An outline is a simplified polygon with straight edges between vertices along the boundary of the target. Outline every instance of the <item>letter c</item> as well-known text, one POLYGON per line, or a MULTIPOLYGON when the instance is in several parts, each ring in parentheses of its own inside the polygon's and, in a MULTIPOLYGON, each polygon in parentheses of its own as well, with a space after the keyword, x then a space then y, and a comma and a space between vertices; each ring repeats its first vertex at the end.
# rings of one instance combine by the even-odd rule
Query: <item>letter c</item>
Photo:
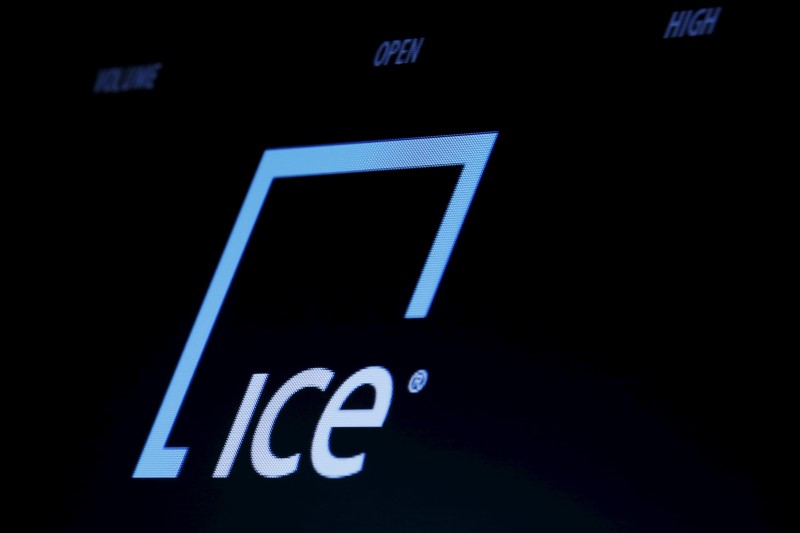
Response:
POLYGON ((301 372, 294 376, 278 389, 262 413, 253 437, 251 452, 251 461, 254 468, 260 475, 270 478, 284 477, 293 473, 298 469, 300 454, 297 453, 289 457, 281 458, 275 456, 270 447, 270 442, 272 430, 277 417, 283 407, 294 394, 305 388, 316 388, 324 392, 335 374, 332 370, 321 368, 313 368, 301 372))

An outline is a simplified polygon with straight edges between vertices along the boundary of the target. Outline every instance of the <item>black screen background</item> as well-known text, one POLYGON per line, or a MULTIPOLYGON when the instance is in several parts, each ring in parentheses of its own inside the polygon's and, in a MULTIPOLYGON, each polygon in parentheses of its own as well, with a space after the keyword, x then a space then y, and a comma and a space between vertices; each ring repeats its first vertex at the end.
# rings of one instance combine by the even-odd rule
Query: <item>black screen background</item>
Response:
POLYGON ((29 519, 36 529, 59 531, 256 531, 782 531, 790 426, 788 350, 778 334, 789 322, 782 312, 785 198, 771 169, 774 146, 760 127, 766 90, 750 48, 743 7, 726 4, 715 35, 691 40, 661 40, 670 13, 687 5, 642 8, 549 6, 536 10, 542 22, 498 10, 441 20, 383 15, 358 21, 341 12, 310 23, 297 14, 203 14, 191 23, 142 9, 107 12, 101 22, 37 28, 54 46, 24 65, 33 82, 21 105, 25 167, 13 205, 12 244, 20 245, 19 329, 24 341, 23 369, 36 392, 12 403, 32 436, 25 471, 42 510, 29 519), (270 148, 498 130, 498 139, 427 319, 406 321, 401 317, 459 169, 399 171, 376 180, 359 174, 330 181, 308 177, 275 185, 267 201, 168 444, 191 447, 180 476, 172 481, 130 478, 261 153, 270 148), (249 465, 248 437, 228 480, 210 477, 251 373, 270 373, 261 405, 289 376, 316 365, 337 373, 327 393, 298 393, 276 427, 275 452, 304 454, 296 475, 264 480, 249 465), (382 364, 395 376, 394 399, 384 428, 335 435, 333 447, 344 455, 368 451, 363 473, 332 481, 315 474, 307 453, 316 418, 335 388, 355 369, 382 364), (92 95, 97 68, 162 62, 155 91, 92 95), (417 64, 374 68, 371 57, 382 40, 426 37, 417 64), (425 367, 432 378, 418 396, 405 391, 408 376, 425 367))

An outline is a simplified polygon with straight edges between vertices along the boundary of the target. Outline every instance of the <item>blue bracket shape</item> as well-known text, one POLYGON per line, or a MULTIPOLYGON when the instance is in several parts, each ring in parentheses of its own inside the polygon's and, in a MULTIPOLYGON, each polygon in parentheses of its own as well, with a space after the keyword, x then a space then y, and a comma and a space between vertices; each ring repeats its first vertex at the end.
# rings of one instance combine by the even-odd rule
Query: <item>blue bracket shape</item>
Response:
POLYGON ((177 478, 189 448, 166 447, 166 443, 248 241, 273 180, 286 178, 450 166, 462 166, 462 170, 404 316, 409 319, 426 317, 491 152, 498 132, 480 133, 274 149, 267 149, 263 155, 221 257, 133 474, 134 478, 177 478))

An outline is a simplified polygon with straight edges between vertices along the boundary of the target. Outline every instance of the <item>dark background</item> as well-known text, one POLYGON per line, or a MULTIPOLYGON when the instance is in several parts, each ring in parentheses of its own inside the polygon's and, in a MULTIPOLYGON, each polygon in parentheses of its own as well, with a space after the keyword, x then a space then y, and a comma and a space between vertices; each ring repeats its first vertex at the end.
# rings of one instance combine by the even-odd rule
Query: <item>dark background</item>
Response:
POLYGON ((22 373, 33 383, 20 411, 36 488, 42 511, 30 518, 34 529, 68 531, 785 531, 790 473, 790 344, 786 344, 789 198, 782 189, 781 147, 763 125, 775 102, 751 7, 725 2, 713 36, 662 40, 672 10, 711 6, 676 2, 644 6, 557 4, 510 13, 493 6, 433 20, 424 6, 383 7, 370 13, 330 12, 195 12, 178 16, 140 7, 50 19, 30 35, 52 44, 46 52, 16 54, 30 85, 16 102, 23 169, 10 196, 12 287, 24 350, 22 373), (268 197, 168 443, 191 448, 177 480, 130 478, 252 176, 264 149, 498 130, 498 139, 427 319, 403 320, 403 313, 459 171, 458 167, 277 181, 268 197), (327 393, 307 389, 291 400, 276 426, 273 447, 278 455, 302 454, 298 473, 282 479, 262 479, 249 465, 250 430, 229 479, 210 478, 251 374, 270 373, 259 409, 286 378, 316 365, 337 373, 327 393), (331 446, 342 455, 368 452, 363 473, 339 481, 319 477, 308 461, 316 419, 335 388, 357 368, 384 365, 395 378, 393 401, 384 428, 335 431, 331 446), (162 62, 155 90, 101 95, 91 93, 98 68, 162 62), (417 37, 426 38, 416 64, 373 67, 372 57, 382 41, 417 37), (431 379, 421 394, 407 393, 408 378, 423 367, 431 379))

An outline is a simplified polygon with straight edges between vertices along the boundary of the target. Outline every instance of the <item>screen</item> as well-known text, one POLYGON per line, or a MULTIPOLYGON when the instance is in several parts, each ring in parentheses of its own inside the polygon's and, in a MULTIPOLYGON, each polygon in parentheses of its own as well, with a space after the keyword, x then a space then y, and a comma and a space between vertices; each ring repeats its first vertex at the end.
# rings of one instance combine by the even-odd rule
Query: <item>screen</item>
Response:
POLYGON ((556 3, 511 10, 492 5, 460 5, 455 13, 434 17, 427 5, 193 11, 179 16, 131 5, 49 22, 36 30, 53 44, 25 65, 36 83, 24 89, 26 159, 13 232, 23 250, 20 279, 24 372, 32 383, 9 404, 32 430, 25 476, 33 482, 31 528, 49 531, 532 531, 597 532, 782 531, 790 419, 788 353, 769 332, 788 322, 767 303, 779 276, 772 260, 784 211, 771 207, 768 141, 755 125, 767 92, 751 50, 752 5, 674 1, 636 6, 556 3))

